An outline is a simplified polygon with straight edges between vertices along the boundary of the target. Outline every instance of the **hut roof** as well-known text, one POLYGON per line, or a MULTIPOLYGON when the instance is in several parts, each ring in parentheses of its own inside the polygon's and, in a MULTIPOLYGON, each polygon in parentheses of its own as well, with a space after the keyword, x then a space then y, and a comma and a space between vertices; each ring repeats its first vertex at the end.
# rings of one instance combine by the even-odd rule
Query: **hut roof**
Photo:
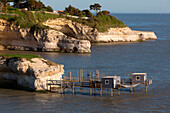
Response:
POLYGON ((131 75, 147 75, 147 73, 134 73, 131 75))
POLYGON ((120 78, 120 76, 104 76, 106 77, 101 77, 104 78, 120 78))

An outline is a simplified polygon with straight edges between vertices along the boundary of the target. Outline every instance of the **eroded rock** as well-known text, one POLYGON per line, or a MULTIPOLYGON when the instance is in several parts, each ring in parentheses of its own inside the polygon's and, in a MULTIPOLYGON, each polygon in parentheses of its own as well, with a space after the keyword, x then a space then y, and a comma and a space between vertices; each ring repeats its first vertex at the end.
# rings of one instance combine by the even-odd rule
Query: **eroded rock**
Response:
POLYGON ((45 90, 47 89, 46 82, 47 84, 47 80, 59 80, 63 77, 62 76, 64 73, 63 65, 57 64, 54 63, 42 58, 34 58, 30 60, 29 60, 22 58, 23 59, 15 58, 9 58, 7 59, 3 57, 0 57, 0 76, 8 80, 16 80, 19 85, 28 87, 34 90, 45 90))
POLYGON ((92 42, 129 42, 141 40, 145 41, 146 40, 156 40, 157 38, 154 32, 142 31, 138 31, 132 30, 128 27, 120 28, 110 28, 107 32, 101 33, 103 32, 98 32, 97 29, 90 28, 90 27, 79 23, 73 22, 72 21, 67 19, 57 18, 58 19, 50 20, 49 20, 43 23, 45 25, 62 32, 68 36, 75 37, 73 38, 79 39, 88 40, 92 42))

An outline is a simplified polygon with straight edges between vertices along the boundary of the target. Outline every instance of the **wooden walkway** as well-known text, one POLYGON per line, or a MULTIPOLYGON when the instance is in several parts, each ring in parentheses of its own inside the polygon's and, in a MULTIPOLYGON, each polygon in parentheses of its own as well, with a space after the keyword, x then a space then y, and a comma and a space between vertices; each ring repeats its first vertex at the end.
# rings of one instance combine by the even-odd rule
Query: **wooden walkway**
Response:
MULTIPOLYGON (((54 86, 58 86, 60 90, 60 93, 63 94, 65 93, 65 89, 68 88, 72 89, 72 93, 75 94, 76 90, 76 88, 80 88, 78 89, 83 90, 83 88, 89 88, 90 90, 89 94, 92 95, 94 91, 94 95, 96 93, 96 89, 98 89, 100 91, 99 93, 101 97, 105 92, 102 91, 106 89, 107 89, 107 93, 108 95, 109 91, 111 96, 116 95, 116 91, 119 96, 120 94, 120 89, 126 88, 124 86, 128 85, 127 89, 128 87, 130 90, 130 92, 133 92, 133 88, 137 86, 138 85, 140 84, 134 85, 133 85, 129 82, 132 80, 128 79, 125 79, 127 80, 122 79, 122 83, 124 84, 120 84, 117 88, 103 88, 102 85, 101 77, 103 77, 104 76, 99 76, 99 75, 98 71, 96 75, 98 77, 94 77, 94 73, 92 78, 91 74, 88 74, 87 77, 83 77, 83 70, 82 72, 81 70, 80 75, 80 77, 78 73, 77 72, 77 77, 73 77, 71 76, 71 72, 67 75, 69 76, 65 76, 59 80, 47 80, 47 89, 48 91, 52 91, 52 87, 54 86)), ((145 84, 145 90, 147 93, 147 87, 151 84, 145 83, 145 84)))

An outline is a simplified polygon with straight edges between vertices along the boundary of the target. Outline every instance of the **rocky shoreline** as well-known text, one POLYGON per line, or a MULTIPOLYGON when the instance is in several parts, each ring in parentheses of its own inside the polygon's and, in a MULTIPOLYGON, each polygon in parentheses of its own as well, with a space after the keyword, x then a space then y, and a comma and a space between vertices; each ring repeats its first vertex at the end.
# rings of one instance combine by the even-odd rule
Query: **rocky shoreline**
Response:
POLYGON ((24 28, 24 29, 11 24, 4 20, 0 19, 0 45, 4 46, 7 49, 11 50, 32 51, 53 52, 54 51, 72 53, 70 52, 77 53, 90 53, 91 51, 91 43, 97 42, 98 43, 103 42, 107 43, 112 42, 135 42, 149 40, 156 40, 157 38, 154 32, 138 31, 131 30, 129 27, 119 28, 111 28, 106 32, 102 33, 97 31, 97 29, 89 28, 91 27, 78 23, 74 22, 65 18, 58 18, 53 20, 49 20, 43 23, 43 25, 45 25, 49 27, 49 29, 40 29, 33 31, 29 28, 24 28))
POLYGON ((36 91, 41 90, 45 90, 47 89, 46 82, 47 84, 47 80, 59 80, 63 77, 62 76, 64 73, 63 65, 58 64, 54 63, 42 58, 33 58, 29 60, 25 58, 19 58, 15 57, 11 58, 5 58, 1 56, 0 57, 0 78, 7 80, 15 81, 18 85, 30 88, 31 89, 36 91))

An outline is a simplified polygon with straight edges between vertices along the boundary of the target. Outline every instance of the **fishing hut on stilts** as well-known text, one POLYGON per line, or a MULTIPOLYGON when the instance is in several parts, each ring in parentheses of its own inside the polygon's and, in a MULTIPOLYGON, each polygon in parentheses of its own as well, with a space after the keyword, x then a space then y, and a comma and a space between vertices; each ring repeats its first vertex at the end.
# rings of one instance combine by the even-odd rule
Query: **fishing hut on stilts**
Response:
POLYGON ((76 89, 80 89, 82 92, 84 88, 89 89, 90 89, 89 94, 92 95, 97 93, 98 94, 101 96, 104 94, 109 94, 112 96, 116 95, 116 92, 119 96, 120 94, 120 90, 126 88, 127 88, 131 91, 129 92, 133 92, 133 89, 139 85, 143 84, 144 86, 145 84, 145 92, 147 92, 147 89, 150 84, 152 84, 152 79, 147 78, 147 74, 145 73, 130 73, 130 77, 125 79, 120 77, 121 76, 116 76, 116 73, 114 76, 108 75, 102 73, 101 75, 97 69, 95 73, 93 72, 88 72, 86 76, 83 76, 83 69, 79 71, 81 72, 77 72, 77 75, 72 76, 72 73, 70 72, 69 71, 68 76, 62 76, 64 77, 59 79, 61 80, 47 80, 47 85, 46 83, 47 89, 48 91, 52 91, 52 87, 55 86, 59 86, 60 93, 63 94, 65 93, 65 89, 70 88, 72 89, 72 94, 74 94, 76 93, 76 89), (95 92, 97 88, 99 92, 95 92), (103 91, 107 89, 107 93, 103 91))

